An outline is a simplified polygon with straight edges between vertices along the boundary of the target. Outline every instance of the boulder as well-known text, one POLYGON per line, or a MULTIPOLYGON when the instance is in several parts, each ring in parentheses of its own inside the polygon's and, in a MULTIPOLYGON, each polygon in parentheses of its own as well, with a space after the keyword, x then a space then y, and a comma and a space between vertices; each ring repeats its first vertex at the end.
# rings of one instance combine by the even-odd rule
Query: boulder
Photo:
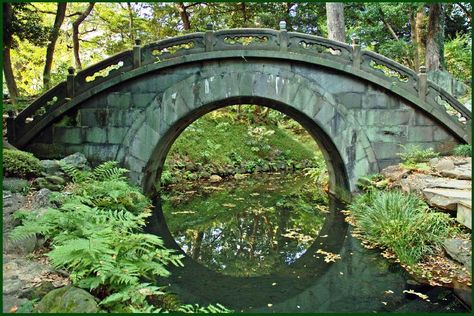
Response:
POLYGON ((452 178, 464 180, 471 180, 472 176, 471 171, 471 165, 469 164, 470 165, 466 165, 456 166, 455 168, 448 170, 444 170, 440 171, 441 176, 452 178))
POLYGON ((65 313, 95 313, 99 311, 97 303, 91 294, 84 290, 70 286, 67 286, 62 288, 56 289, 50 292, 44 296, 35 308, 36 312, 43 313, 56 313, 60 312, 65 313))
POLYGON ((49 207, 51 204, 49 200, 52 191, 46 188, 42 188, 34 194, 32 201, 32 209, 36 209, 49 207))
POLYGON ((4 252, 12 254, 25 255, 32 253, 35 249, 37 244, 37 239, 35 235, 16 241, 11 241, 9 237, 4 236, 3 241, 3 248, 4 252))
POLYGON ((469 190, 443 189, 445 188, 425 188, 422 192, 425 199, 429 205, 442 209, 446 210, 455 211, 457 208, 457 204, 464 201, 471 201, 471 191, 469 190))
POLYGON ((65 179, 59 176, 55 175, 50 175, 45 178, 47 181, 53 184, 60 185, 64 185, 66 183, 65 179))
POLYGON ((80 153, 75 153, 73 154, 68 156, 60 160, 60 163, 63 163, 77 168, 81 170, 90 170, 87 159, 84 154, 80 153))
POLYGON ((381 174, 386 178, 393 182, 397 182, 404 178, 408 176, 410 172, 410 170, 404 168, 400 165, 394 165, 384 168, 381 172, 381 174))
POLYGON ((46 178, 42 177, 38 177, 40 178, 36 178, 33 183, 36 188, 41 189, 45 188, 52 191, 60 191, 63 187, 63 185, 52 183, 46 178))
POLYGON ((45 173, 50 175, 54 174, 58 172, 61 172, 61 168, 58 160, 41 160, 40 162, 43 168, 45 173))
POLYGON ((470 271, 471 269, 472 248, 470 240, 454 239, 446 239, 443 243, 443 247, 448 255, 453 259, 458 262, 462 264, 470 271))
POLYGON ((413 174, 402 180, 400 182, 403 191, 408 192, 420 194, 423 189, 428 188, 443 188, 450 189, 467 190, 471 190, 471 182, 466 180, 460 180, 447 178, 437 177, 432 175, 420 174, 413 174))
POLYGON ((29 183, 27 180, 19 178, 9 177, 5 177, 3 180, 3 190, 5 191, 9 191, 14 193, 18 193, 20 192, 25 193, 27 192, 29 187, 29 183))
POLYGON ((212 181, 213 183, 222 181, 222 178, 220 176, 216 175, 211 175, 209 179, 211 183, 212 181))
POLYGON ((453 161, 449 159, 442 159, 437 162, 433 164, 431 164, 434 169, 438 171, 440 171, 451 170, 455 168, 455 165, 453 161))

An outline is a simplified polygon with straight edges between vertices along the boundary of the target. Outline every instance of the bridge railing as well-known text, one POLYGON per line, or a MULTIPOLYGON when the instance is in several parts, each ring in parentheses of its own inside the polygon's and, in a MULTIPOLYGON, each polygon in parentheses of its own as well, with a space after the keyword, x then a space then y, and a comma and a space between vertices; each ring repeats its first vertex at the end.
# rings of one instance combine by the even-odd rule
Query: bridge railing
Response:
POLYGON ((35 127, 37 123, 46 118, 46 113, 61 106, 76 96, 81 94, 103 82, 144 65, 161 62, 182 56, 214 51, 237 50, 265 50, 284 51, 312 56, 341 64, 356 72, 360 71, 374 75, 388 83, 396 86, 427 103, 440 109, 452 116, 454 121, 465 124, 471 121, 471 112, 464 107, 460 102, 442 88, 427 80, 426 73, 422 72, 418 74, 412 70, 396 62, 376 53, 361 50, 357 39, 350 45, 316 36, 287 31, 285 25, 281 23, 279 31, 268 29, 237 29, 217 31, 208 28, 205 32, 200 32, 163 40, 142 46, 138 40, 133 49, 117 54, 79 72, 75 76, 71 68, 66 82, 61 83, 41 96, 15 117, 11 116, 7 120, 9 141, 20 147, 27 143, 34 133, 30 132, 26 135, 29 130, 35 127))

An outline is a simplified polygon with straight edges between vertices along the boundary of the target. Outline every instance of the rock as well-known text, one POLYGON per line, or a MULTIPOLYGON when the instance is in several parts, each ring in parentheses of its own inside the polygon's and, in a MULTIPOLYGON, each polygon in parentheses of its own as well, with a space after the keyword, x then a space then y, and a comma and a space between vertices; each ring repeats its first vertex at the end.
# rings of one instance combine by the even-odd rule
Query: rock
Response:
POLYGON ((423 189, 428 188, 441 188, 452 189, 467 190, 471 190, 471 181, 452 179, 448 178, 436 177, 431 175, 419 174, 411 174, 406 178, 401 180, 400 183, 403 191, 408 192, 420 194, 423 189))
POLYGON ((46 188, 42 188, 35 194, 34 194, 32 202, 32 208, 35 209, 49 207, 51 204, 49 200, 52 191, 46 188))
POLYGON ((39 299, 40 299, 56 288, 53 284, 52 282, 49 282, 45 281, 47 282, 42 282, 39 286, 35 286, 27 289, 21 293, 19 297, 22 298, 26 298, 30 300, 39 299))
POLYGON ((425 188, 422 192, 425 199, 429 205, 442 209, 448 210, 455 211, 457 207, 457 204, 463 201, 471 201, 471 191, 465 190, 448 189, 438 188, 425 188))
POLYGON ((62 185, 63 185, 67 182, 62 177, 54 175, 51 175, 45 178, 48 182, 49 182, 53 184, 62 185))
POLYGON ((443 243, 443 247, 449 256, 458 262, 462 264, 470 271, 471 269, 471 265, 472 249, 470 240, 452 239, 446 239, 443 243))
POLYGON ((68 313, 94 313, 100 311, 94 297, 85 290, 70 286, 66 286, 52 291, 43 297, 36 307, 35 310, 40 313, 55 313, 59 312, 68 313))
POLYGON ((434 164, 432 164, 432 167, 439 171, 451 170, 455 168, 455 165, 453 161, 449 159, 442 159, 440 160, 434 164))
POLYGON ((87 159, 86 158, 83 153, 75 153, 73 154, 68 156, 60 160, 60 163, 63 163, 77 168, 81 170, 90 170, 87 159))
POLYGON ((457 210, 456 219, 459 223, 469 228, 470 229, 472 229, 472 206, 471 201, 461 201, 457 206, 457 210))
POLYGON ((440 174, 445 177, 453 178, 463 180, 471 180, 472 177, 471 172, 471 165, 461 165, 463 166, 458 166, 453 169, 440 171, 440 174))
POLYGON ((5 238, 5 236, 4 235, 3 242, 3 248, 5 252, 12 254, 24 255, 32 253, 35 249, 37 244, 37 239, 35 235, 28 237, 21 240, 15 241, 11 241, 9 237, 5 238))
POLYGON ((240 174, 238 173, 233 176, 235 178, 233 179, 240 180, 244 179, 249 175, 247 174, 240 174))
POLYGON ((15 193, 21 192, 25 193, 28 191, 29 187, 29 183, 27 180, 19 178, 9 177, 5 177, 3 180, 3 190, 5 191, 9 191, 15 193))
POLYGON ((61 168, 58 160, 41 160, 40 162, 43 168, 45 173, 50 175, 55 174, 58 172, 61 172, 61 168))
POLYGON ((9 282, 4 282, 3 287, 3 295, 6 295, 18 292, 21 288, 22 287, 22 283, 21 280, 17 279, 12 279, 14 280, 9 280, 9 282))
POLYGON ((220 176, 216 175, 211 175, 209 179, 211 183, 212 181, 213 183, 222 181, 222 178, 220 176))
POLYGON ((382 170, 381 173, 384 177, 394 182, 397 182, 409 175, 410 171, 411 170, 406 169, 399 165, 394 165, 387 167, 382 170))
POLYGON ((44 188, 48 189, 52 191, 60 191, 63 187, 63 185, 57 184, 52 183, 47 180, 47 178, 41 177, 37 178, 36 178, 33 183, 35 187, 40 189, 44 188))

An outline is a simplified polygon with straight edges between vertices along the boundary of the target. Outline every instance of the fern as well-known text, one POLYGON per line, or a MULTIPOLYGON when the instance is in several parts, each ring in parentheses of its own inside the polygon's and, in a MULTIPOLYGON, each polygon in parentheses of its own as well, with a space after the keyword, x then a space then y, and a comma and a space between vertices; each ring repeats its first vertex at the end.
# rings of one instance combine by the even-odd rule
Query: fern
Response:
POLYGON ((94 179, 98 181, 115 180, 126 181, 127 178, 123 175, 129 171, 126 169, 118 167, 118 163, 115 161, 107 161, 98 166, 94 169, 93 174, 94 179))

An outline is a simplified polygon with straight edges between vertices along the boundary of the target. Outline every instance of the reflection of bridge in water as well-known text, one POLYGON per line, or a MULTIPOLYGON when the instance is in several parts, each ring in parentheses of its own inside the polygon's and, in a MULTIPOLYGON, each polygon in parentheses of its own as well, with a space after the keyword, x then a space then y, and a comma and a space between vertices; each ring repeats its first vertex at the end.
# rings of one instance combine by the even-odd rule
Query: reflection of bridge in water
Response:
POLYGON ((399 64, 375 53, 361 50, 356 40, 352 46, 318 37, 282 30, 258 29, 235 29, 233 30, 200 32, 140 46, 139 41, 133 50, 118 54, 75 74, 72 68, 66 81, 48 91, 17 116, 8 118, 8 137, 10 142, 20 148, 31 151, 40 157, 64 155, 79 151, 96 163, 107 160, 116 160, 131 170, 131 179, 152 195, 156 178, 160 176, 165 157, 172 143, 188 124, 208 112, 220 107, 242 103, 270 106, 294 118, 306 128, 317 141, 328 163, 331 191, 340 194, 354 191, 356 180, 361 176, 377 172, 387 165, 397 162, 401 144, 432 147, 441 152, 448 152, 457 144, 470 142, 471 113, 450 94, 429 81, 423 71, 418 74, 399 64))

